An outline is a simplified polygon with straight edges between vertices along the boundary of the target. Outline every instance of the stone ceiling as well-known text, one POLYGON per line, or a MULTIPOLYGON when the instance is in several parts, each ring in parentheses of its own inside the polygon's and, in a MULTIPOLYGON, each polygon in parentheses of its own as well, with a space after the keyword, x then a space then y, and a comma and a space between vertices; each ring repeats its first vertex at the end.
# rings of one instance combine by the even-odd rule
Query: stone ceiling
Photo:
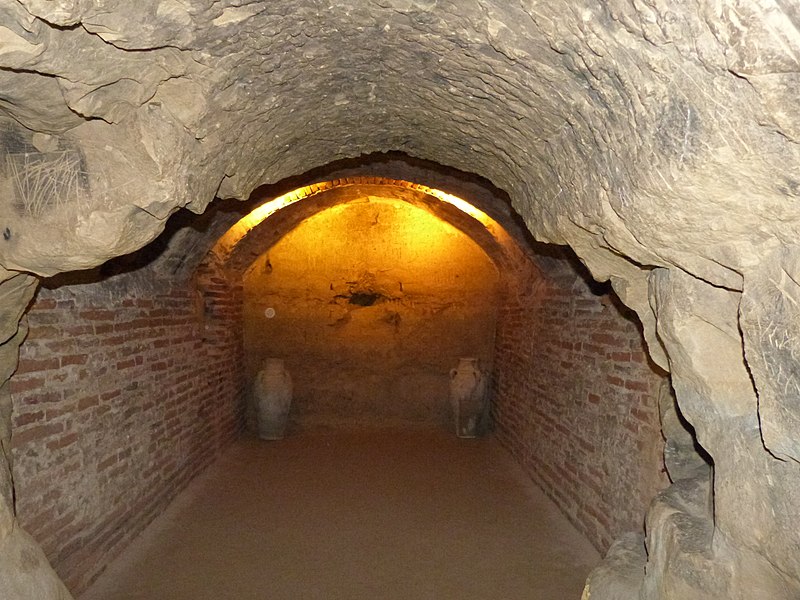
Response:
POLYGON ((44 273, 92 265, 143 245, 158 234, 169 214, 183 205, 200 212, 215 196, 245 198, 259 184, 277 181, 339 158, 393 149, 479 174, 506 190, 537 237, 583 249, 606 248, 594 266, 598 276, 610 275, 619 254, 641 265, 675 265, 717 285, 740 289, 742 274, 780 241, 795 242, 798 220, 796 203, 785 201, 800 194, 800 120, 795 102, 800 41, 796 11, 775 2, 574 2, 515 2, 412 0, 259 2, 195 0, 137 1, 2 0, 0 104, 8 118, 1 138, 8 153, 2 169, 7 206, 2 262, 6 267, 44 273), (39 197, 49 184, 57 193, 39 197))
MULTIPOLYGON (((234 0, 0 0, 0 203, 0 267, 43 275, 93 266, 146 245, 162 231, 169 216, 182 207, 201 213, 215 197, 246 199, 258 185, 279 182, 342 159, 391 150, 478 175, 505 191, 536 240, 571 245, 598 280, 610 279, 621 299, 639 314, 653 361, 670 370, 678 403, 714 462, 714 481, 677 482, 648 514, 649 564, 641 598, 797 598, 800 593, 800 442, 796 433, 800 427, 800 201, 800 5, 784 0, 365 0, 295 0, 276 2, 234 0)), ((10 311, 6 365, 11 370, 24 331, 16 332, 16 317, 34 289, 31 276, 7 290, 20 296, 10 311)), ((8 470, 0 468, 0 532, 13 531, 8 470)))

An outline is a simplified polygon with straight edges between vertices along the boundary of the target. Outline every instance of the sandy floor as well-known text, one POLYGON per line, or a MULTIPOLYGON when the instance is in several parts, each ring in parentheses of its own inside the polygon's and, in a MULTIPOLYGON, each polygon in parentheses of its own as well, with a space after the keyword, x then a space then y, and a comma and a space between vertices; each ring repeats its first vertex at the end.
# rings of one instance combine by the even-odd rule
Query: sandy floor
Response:
POLYGON ((516 600, 578 600, 587 571, 600 560, 598 554, 565 520, 539 490, 533 486, 494 439, 460 440, 443 432, 419 430, 305 432, 278 442, 240 441, 200 478, 114 563, 80 600, 384 600, 401 599, 516 600))

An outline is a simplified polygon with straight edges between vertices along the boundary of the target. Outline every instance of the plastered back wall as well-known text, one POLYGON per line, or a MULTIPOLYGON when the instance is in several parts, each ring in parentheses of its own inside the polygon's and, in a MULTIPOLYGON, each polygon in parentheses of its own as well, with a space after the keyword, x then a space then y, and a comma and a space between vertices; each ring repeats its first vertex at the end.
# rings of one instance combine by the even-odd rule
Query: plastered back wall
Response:
POLYGON ((476 356, 486 365, 491 364, 499 289, 498 274, 492 262, 470 238, 424 210, 404 203, 374 197, 330 208, 306 220, 258 259, 245 275, 245 343, 248 374, 252 376, 265 356, 284 358, 294 380, 293 420, 297 423, 324 421, 409 421, 442 423, 446 420, 449 373, 461 356, 476 356), (274 309, 275 317, 266 318, 265 309, 274 309))
POLYGON ((530 288, 510 297, 499 314, 493 413, 497 436, 562 510, 601 551, 605 551, 616 536, 627 531, 643 531, 645 510, 656 493, 668 484, 663 461, 664 442, 659 422, 658 397, 660 386, 669 384, 666 376, 646 359, 644 342, 635 316, 621 305, 607 286, 591 285, 577 272, 581 268, 566 260, 546 259, 550 269, 530 288))
POLYGON ((221 278, 202 272, 197 287, 164 285, 146 291, 124 281, 40 290, 29 312, 30 333, 21 348, 20 367, 11 381, 13 404, 13 429, 12 438, 17 514, 22 525, 34 536, 72 592, 77 593, 86 587, 147 523, 236 436, 242 425, 241 328, 241 295, 221 278))

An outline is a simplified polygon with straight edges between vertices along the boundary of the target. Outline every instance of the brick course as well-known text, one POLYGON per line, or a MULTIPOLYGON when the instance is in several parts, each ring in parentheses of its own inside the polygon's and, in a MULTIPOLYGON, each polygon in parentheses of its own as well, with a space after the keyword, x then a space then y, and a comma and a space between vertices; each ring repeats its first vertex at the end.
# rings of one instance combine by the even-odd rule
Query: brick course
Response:
MULTIPOLYGON (((242 289, 203 264, 193 284, 165 283, 148 288, 103 283, 41 290, 29 312, 30 333, 22 348, 19 368, 10 383, 14 404, 12 441, 18 512, 21 523, 40 542, 54 566, 73 592, 78 593, 241 431, 243 422, 242 289)), ((622 531, 641 528, 646 504, 666 482, 661 454, 663 447, 655 398, 666 377, 649 364, 636 320, 609 292, 597 294, 566 261, 525 292, 511 294, 501 310, 497 329, 494 383, 494 416, 498 437, 537 482, 601 551, 622 531)))
POLYGON ((496 346, 493 413, 498 438, 581 531, 603 552, 618 535, 629 530, 642 531, 645 511, 654 494, 668 484, 663 465, 663 445, 657 403, 659 386, 668 384, 665 373, 649 362, 636 316, 619 302, 609 289, 588 282, 579 265, 565 261, 560 267, 537 281, 533 289, 511 296, 499 314, 496 346))
POLYGON ((30 332, 21 349, 19 368, 11 381, 13 404, 12 446, 17 512, 21 523, 42 546, 56 570, 74 594, 80 593, 105 567, 240 431, 243 423, 243 394, 241 332, 241 290, 203 266, 194 282, 183 285, 168 283, 154 285, 148 292, 118 279, 112 282, 41 289, 28 314, 30 332))

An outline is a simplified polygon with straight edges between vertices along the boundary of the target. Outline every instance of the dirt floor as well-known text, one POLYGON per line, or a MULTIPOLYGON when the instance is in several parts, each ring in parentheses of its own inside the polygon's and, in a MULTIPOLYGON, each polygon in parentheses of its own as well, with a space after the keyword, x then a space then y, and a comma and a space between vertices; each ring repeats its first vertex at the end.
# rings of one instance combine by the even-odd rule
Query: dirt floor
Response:
POLYGON ((306 431, 273 443, 243 438, 187 489, 101 577, 80 600, 434 600, 559 600, 580 599, 584 577, 599 560, 597 552, 575 531, 494 439, 461 440, 440 431, 383 429, 368 431, 306 431))

